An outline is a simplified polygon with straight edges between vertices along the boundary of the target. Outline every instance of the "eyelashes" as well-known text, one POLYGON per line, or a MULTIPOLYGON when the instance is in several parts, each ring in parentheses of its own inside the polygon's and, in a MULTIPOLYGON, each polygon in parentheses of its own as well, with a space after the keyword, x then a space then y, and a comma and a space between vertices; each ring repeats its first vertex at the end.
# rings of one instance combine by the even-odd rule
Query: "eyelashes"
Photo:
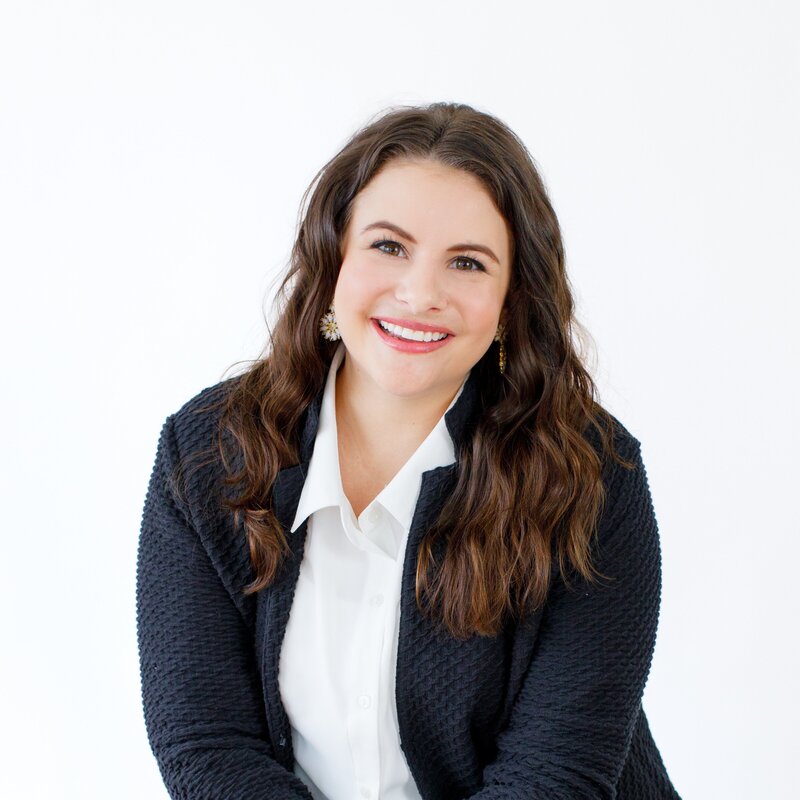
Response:
MULTIPOLYGON (((371 247, 391 256, 397 256, 403 250, 403 246, 394 240, 382 239, 372 243, 371 247), (391 248, 397 248, 398 253, 383 248, 385 245, 391 248)), ((457 270, 466 272, 471 271, 481 271, 486 272, 486 267, 482 262, 474 258, 461 255, 454 258, 454 263, 465 262, 472 266, 466 268, 456 267, 457 270)))
POLYGON ((395 247, 401 250, 401 246, 399 243, 389 240, 379 240, 372 243, 371 247, 379 250, 389 255, 397 255, 397 253, 389 252, 387 250, 381 249, 385 246, 395 247))

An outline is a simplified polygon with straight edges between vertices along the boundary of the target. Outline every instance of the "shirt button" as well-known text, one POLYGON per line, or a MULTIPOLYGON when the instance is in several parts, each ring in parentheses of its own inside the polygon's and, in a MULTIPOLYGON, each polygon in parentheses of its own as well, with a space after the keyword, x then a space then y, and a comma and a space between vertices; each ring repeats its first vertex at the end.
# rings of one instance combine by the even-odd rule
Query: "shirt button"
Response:
POLYGON ((371 605, 375 607, 379 607, 383 604, 384 598, 383 594, 378 594, 374 596, 370 600, 371 605))
POLYGON ((360 793, 362 797, 367 798, 371 797, 371 793, 369 789, 366 787, 361 786, 360 793))
POLYGON ((368 513, 367 517, 369 522, 373 523, 377 523, 381 518, 381 510, 377 507, 373 507, 368 513))
POLYGON ((368 709, 371 705, 371 697, 368 695, 360 695, 358 698, 358 702, 359 706, 363 709, 368 709))

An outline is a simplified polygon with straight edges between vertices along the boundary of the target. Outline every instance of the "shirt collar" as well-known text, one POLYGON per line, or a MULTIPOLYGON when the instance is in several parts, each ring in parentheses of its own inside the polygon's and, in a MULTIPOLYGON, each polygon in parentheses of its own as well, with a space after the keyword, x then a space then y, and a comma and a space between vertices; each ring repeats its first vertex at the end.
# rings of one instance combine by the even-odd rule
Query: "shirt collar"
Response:
POLYGON ((321 395, 315 422, 315 439, 308 469, 295 516, 291 529, 293 533, 304 520, 316 511, 326 507, 340 505, 344 496, 339 465, 335 409, 335 387, 336 375, 344 357, 344 345, 340 343, 331 362, 324 389, 321 395))

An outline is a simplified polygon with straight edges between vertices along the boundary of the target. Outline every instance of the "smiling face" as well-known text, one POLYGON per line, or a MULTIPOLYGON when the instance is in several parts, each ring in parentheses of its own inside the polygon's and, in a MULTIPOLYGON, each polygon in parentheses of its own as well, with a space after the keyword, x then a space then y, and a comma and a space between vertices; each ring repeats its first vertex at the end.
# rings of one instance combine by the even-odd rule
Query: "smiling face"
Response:
POLYGON ((453 396, 469 371, 492 345, 510 281, 513 240, 509 228, 480 181, 472 174, 432 161, 391 161, 354 198, 351 218, 342 242, 343 257, 334 296, 337 323, 347 352, 344 368, 350 371, 348 383, 382 391, 398 397, 428 397, 432 400, 453 396))

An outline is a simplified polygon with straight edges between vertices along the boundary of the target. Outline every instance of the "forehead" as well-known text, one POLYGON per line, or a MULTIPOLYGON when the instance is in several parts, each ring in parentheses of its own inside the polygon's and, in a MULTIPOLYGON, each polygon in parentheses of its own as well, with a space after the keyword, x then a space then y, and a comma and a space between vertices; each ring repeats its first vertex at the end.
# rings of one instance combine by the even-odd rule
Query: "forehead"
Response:
POLYGON ((358 235, 364 226, 379 220, 388 220, 409 232, 419 241, 426 240, 447 243, 473 240, 501 250, 500 258, 507 257, 510 251, 510 232, 507 224, 479 179, 470 173, 434 161, 399 161, 388 163, 354 198, 349 235, 358 235))

